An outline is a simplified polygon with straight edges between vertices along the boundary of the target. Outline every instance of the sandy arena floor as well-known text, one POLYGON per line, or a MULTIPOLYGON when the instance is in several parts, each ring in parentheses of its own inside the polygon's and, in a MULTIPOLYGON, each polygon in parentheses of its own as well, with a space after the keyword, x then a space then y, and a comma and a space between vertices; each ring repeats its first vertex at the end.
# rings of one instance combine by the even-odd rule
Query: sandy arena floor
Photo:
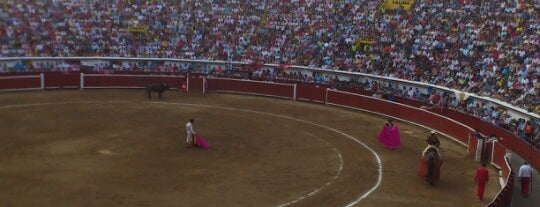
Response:
MULTIPOLYGON (((148 100, 142 90, 107 90, 67 91, 60 91, 0 93, 0 206, 67 206, 107 206, 234 207, 247 206, 260 207, 303 206, 340 207, 355 203, 359 206, 465 207, 486 205, 476 201, 473 179, 477 164, 465 156, 466 147, 442 138, 442 155, 444 159, 442 180, 433 187, 416 176, 421 150, 425 147, 424 139, 429 130, 399 121, 404 148, 389 150, 381 146, 376 138, 386 118, 357 111, 322 105, 271 98, 214 93, 204 94, 197 93, 181 94, 175 91, 166 92, 162 100, 148 100), (203 136, 211 145, 211 150, 184 149, 186 120, 195 117, 195 131, 203 136), (382 180, 378 186, 379 166, 375 155, 379 156, 382 163, 382 180)), ((491 171, 491 181, 485 197, 490 200, 496 194, 498 182, 495 171, 491 171)))

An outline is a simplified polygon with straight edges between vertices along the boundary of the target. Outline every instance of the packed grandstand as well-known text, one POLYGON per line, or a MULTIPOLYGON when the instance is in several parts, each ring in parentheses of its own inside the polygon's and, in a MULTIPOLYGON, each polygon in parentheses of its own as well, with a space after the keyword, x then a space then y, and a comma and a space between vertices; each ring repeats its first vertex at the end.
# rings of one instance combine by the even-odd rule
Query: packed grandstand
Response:
MULTIPOLYGON (((248 63, 272 63, 285 67, 291 65, 364 73, 434 84, 497 99, 540 115, 539 83, 540 67, 540 4, 537 0, 415 0, 411 6, 388 9, 382 5, 385 0, 350 0, 346 1, 324 0, 269 0, 255 1, 233 0, 146 0, 3 0, 0 4, 0 57, 138 57, 233 61, 248 63)), ((292 79, 297 81, 318 82, 351 87, 419 100, 469 113, 508 130, 535 146, 540 146, 540 124, 538 120, 512 117, 502 108, 459 101, 448 94, 437 92, 422 95, 414 88, 397 88, 375 82, 343 82, 314 73, 310 75, 265 70, 252 72, 250 78, 270 80, 277 79, 292 79)), ((41 71, 62 70, 62 66, 55 64, 34 65, 21 63, 12 67, 0 62, 0 72, 41 71)), ((93 68, 96 70, 136 70, 136 65, 115 66, 111 64, 93 68)), ((150 67, 145 70, 175 71, 184 69, 171 64, 156 68, 150 67)), ((208 71, 216 75, 231 75, 217 71, 208 71)))

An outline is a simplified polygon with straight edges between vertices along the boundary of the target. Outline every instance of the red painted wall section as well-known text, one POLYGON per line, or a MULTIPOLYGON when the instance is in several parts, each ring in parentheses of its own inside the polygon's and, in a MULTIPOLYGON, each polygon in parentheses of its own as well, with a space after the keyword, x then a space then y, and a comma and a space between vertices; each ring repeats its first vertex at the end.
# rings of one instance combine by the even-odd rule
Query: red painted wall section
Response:
MULTIPOLYGON (((492 161, 491 158, 492 160, 491 154, 492 156, 493 143, 491 142, 485 144, 485 155, 488 156, 487 159, 487 161, 492 162, 492 161)), ((504 165, 499 165, 500 167, 504 167, 504 165)))
POLYGON ((202 91, 203 85, 203 79, 198 77, 190 77, 189 80, 189 89, 190 91, 194 90, 198 90, 202 91))
POLYGON ((152 76, 154 77, 147 76, 112 76, 104 75, 96 76, 92 76, 86 75, 88 76, 84 76, 84 87, 144 87, 148 84, 166 82, 172 88, 181 88, 182 81, 185 81, 185 77, 167 76, 152 76))
POLYGON ((259 82, 244 80, 227 79, 213 78, 207 78, 208 84, 208 89, 213 90, 230 91, 247 93, 256 94, 276 96, 283 97, 293 98, 294 94, 294 86, 289 84, 275 84, 263 82, 259 82))
POLYGON ((350 88, 337 88, 338 90, 348 92, 357 94, 362 95, 370 96, 373 95, 373 92, 369 91, 362 90, 350 88))
POLYGON ((370 111, 384 114, 416 123, 442 132, 466 144, 468 141, 469 135, 473 132, 466 127, 458 123, 453 122, 444 117, 435 115, 433 113, 417 108, 394 103, 387 101, 366 96, 356 95, 345 93, 329 91, 328 96, 328 102, 340 105, 363 109, 370 111))
MULTIPOLYGON (((503 174, 503 178, 505 178, 507 177, 509 173, 509 171, 504 169, 506 169, 506 164, 504 156, 505 156, 506 152, 506 147, 500 143, 498 142, 496 142, 492 145, 494 145, 493 150, 493 154, 492 163, 496 163, 495 164, 503 169, 502 174, 503 174)), ((505 182, 507 182, 506 178, 505 180, 505 182)))
POLYGON ((405 98, 400 97, 396 97, 396 101, 400 103, 402 103, 410 106, 414 106, 419 108, 424 104, 421 104, 421 102, 405 98))
POLYGON ((478 130, 482 133, 488 136, 495 135, 498 139, 498 141, 509 149, 518 154, 533 165, 536 169, 540 169, 540 153, 536 152, 529 144, 515 136, 511 133, 501 128, 497 127, 490 123, 482 121, 478 118, 455 111, 446 109, 442 113, 439 111, 434 111, 464 124, 474 129, 478 130))
POLYGON ((478 144, 478 138, 474 135, 470 134, 469 136, 468 149, 468 154, 474 159, 476 152, 478 144))
POLYGON ((17 78, 6 78, 6 76, 3 77, 5 78, 0 78, 0 90, 19 89, 40 88, 41 86, 41 79, 38 75, 38 77, 17 78))
POLYGON ((80 74, 78 73, 62 73, 58 72, 60 73, 45 73, 44 77, 45 81, 45 87, 46 89, 51 88, 79 88, 80 86, 80 74))
POLYGON ((326 88, 324 87, 317 87, 312 85, 304 84, 298 84, 297 87, 297 99, 300 100, 316 101, 320 102, 324 102, 326 97, 326 88))

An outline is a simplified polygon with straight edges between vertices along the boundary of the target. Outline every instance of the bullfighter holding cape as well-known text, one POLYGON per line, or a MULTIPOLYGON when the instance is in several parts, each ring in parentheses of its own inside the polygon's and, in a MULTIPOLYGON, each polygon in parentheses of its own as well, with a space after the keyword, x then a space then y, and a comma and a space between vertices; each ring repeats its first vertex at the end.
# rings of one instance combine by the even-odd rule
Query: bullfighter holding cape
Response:
POLYGON ((194 125, 194 120, 192 117, 186 124, 186 130, 187 134, 186 143, 186 148, 189 148, 193 146, 198 147, 205 149, 207 149, 210 147, 208 143, 198 134, 195 133, 193 125, 194 125))
POLYGON ((398 148, 402 146, 401 145, 399 130, 398 125, 393 123, 393 120, 390 119, 383 127, 381 131, 378 136, 379 141, 386 147, 392 149, 398 148))

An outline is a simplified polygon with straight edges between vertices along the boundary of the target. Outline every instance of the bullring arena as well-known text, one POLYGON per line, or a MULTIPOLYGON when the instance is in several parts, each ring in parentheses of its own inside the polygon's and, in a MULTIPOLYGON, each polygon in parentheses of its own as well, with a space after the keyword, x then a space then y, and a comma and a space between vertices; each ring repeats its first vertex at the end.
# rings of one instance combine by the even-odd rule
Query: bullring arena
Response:
POLYGON ((235 1, 212 0, 0 0, 0 206, 219 206, 310 206, 443 206, 528 207, 540 202, 540 194, 528 192, 540 184, 539 173, 532 173, 526 162, 540 170, 540 14, 540 0, 501 0, 479 1, 455 0, 290 0, 235 1), (442 179, 431 186, 416 174, 422 152, 425 167, 428 158, 438 158, 437 146, 427 153, 426 138, 433 129, 442 139, 442 179), (195 119, 195 130, 210 143, 211 149, 185 148, 185 124, 191 118, 195 119), (480 163, 489 165, 490 180, 485 197, 472 180, 480 163), (390 117, 399 125, 403 146, 395 150, 386 149, 396 143, 395 127, 381 127, 390 117), (166 93, 163 98, 147 97, 144 88, 166 93), (391 142, 378 141, 380 131, 391 142))
MULTIPOLYGON (((442 153, 444 160, 441 181, 432 187, 416 175, 420 154, 425 145, 425 138, 429 130, 400 121, 403 148, 390 150, 381 146, 376 137, 387 118, 355 110, 332 106, 265 97, 217 93, 213 91, 203 94, 199 92, 182 93, 175 91, 166 92, 163 99, 148 100, 142 90, 61 90, 59 91, 2 93, 0 97, 1 155, 0 205, 7 206, 279 206, 482 206, 475 198, 474 172, 477 164, 467 157, 466 147, 447 138, 442 139, 442 153), (203 136, 211 145, 210 150, 184 149, 185 135, 184 123, 191 117, 195 118, 195 131, 203 136)), ((493 176, 487 191, 486 200, 492 199, 498 190, 497 176, 493 176)))

